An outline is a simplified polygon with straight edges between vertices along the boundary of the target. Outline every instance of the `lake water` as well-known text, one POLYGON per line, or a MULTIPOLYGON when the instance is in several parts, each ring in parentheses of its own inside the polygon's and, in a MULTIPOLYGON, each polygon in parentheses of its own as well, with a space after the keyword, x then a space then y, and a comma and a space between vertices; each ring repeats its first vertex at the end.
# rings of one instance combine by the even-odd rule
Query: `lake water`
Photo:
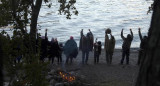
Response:
POLYGON ((79 46, 80 33, 81 29, 84 29, 84 34, 86 34, 90 28, 93 33, 95 38, 96 38, 104 44, 105 30, 107 28, 111 28, 113 36, 115 36, 116 42, 116 48, 121 48, 121 46, 123 42, 120 36, 122 27, 124 30, 124 36, 125 36, 129 33, 130 33, 129 29, 132 28, 134 36, 133 43, 132 41, 131 47, 139 47, 140 41, 138 34, 138 27, 142 28, 141 32, 142 32, 143 35, 147 35, 150 24, 151 16, 153 14, 149 13, 147 16, 148 7, 154 2, 151 0, 77 0, 76 4, 75 5, 77 9, 79 12, 78 16, 72 15, 72 19, 70 20, 69 20, 65 18, 67 16, 63 15, 58 15, 58 12, 59 4, 57 0, 53 0, 52 3, 52 8, 48 8, 44 3, 41 9, 38 21, 38 28, 40 28, 39 33, 41 33, 43 36, 46 28, 48 29, 48 35, 49 41, 53 36, 53 38, 57 38, 59 42, 65 43, 70 37, 71 36, 73 36, 79 46))
POLYGON ((63 15, 58 15, 58 11, 59 4, 55 1, 52 2, 52 6, 53 7, 49 8, 48 7, 43 5, 40 14, 39 18, 38 23, 41 27, 38 27, 42 29, 39 32, 43 35, 44 35, 44 31, 46 27, 48 30, 48 36, 50 40, 53 36, 53 38, 57 38, 60 42, 66 43, 64 42, 69 39, 70 36, 73 36, 77 43, 79 43, 81 29, 84 29, 84 33, 85 35, 88 31, 90 28, 93 33, 95 38, 98 38, 99 41, 102 41, 102 44, 104 44, 105 30, 107 28, 111 28, 113 36, 115 36, 116 42, 116 48, 121 48, 121 46, 123 42, 120 36, 121 32, 121 29, 124 28, 124 36, 125 36, 129 33, 130 33, 129 29, 132 28, 134 36, 134 38, 131 47, 139 47, 140 39, 139 41, 138 31, 138 27, 142 28, 141 32, 142 32, 143 35, 147 35, 149 26, 150 26, 151 15, 153 15, 151 13, 147 15, 148 8, 151 4, 154 1, 148 0, 150 1, 142 0, 77 0, 77 1, 75 5, 77 9, 79 12, 78 16, 72 15, 72 19, 70 20, 69 20, 65 18, 67 16, 63 15))

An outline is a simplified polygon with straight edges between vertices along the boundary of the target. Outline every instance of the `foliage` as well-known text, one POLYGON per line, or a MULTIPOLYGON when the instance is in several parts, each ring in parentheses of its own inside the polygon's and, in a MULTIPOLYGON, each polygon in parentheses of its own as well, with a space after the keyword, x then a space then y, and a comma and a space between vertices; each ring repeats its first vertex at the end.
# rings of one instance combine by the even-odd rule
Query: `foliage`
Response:
MULTIPOLYGON (((39 63, 40 53, 40 42, 39 37, 36 37, 37 32, 37 22, 40 9, 42 4, 42 0, 5 0, 1 0, 0 7, 0 27, 11 25, 14 29, 13 32, 13 36, 11 37, 4 31, 3 30, 0 34, 0 41, 2 45, 3 43, 2 47, 4 62, 3 60, 5 70, 7 70, 10 80, 9 82, 11 86, 31 86, 29 85, 36 86, 46 86, 47 84, 46 79, 45 81, 46 69, 46 64, 39 63), (22 56, 22 62, 18 63, 16 63, 15 59, 22 56), (35 53, 36 41, 37 40, 39 40, 38 43, 38 52, 35 53), (27 27, 28 23, 30 26, 30 33, 27 33, 27 27)), ((78 12, 76 9, 74 5, 76 2, 75 0, 71 0, 67 2, 66 0, 59 0, 60 6, 59 10, 60 14, 64 13, 65 14, 67 19, 71 19, 71 14, 73 13, 78 16, 78 12)), ((48 0, 43 0, 46 4, 50 1, 48 0)), ((48 7, 51 7, 52 4, 49 4, 48 7)))
POLYGON ((153 2, 150 7, 148 9, 147 14, 152 12, 153 10, 153 2))
MULTIPOLYGON (((24 33, 24 28, 26 28, 27 24, 30 24, 31 23, 31 19, 33 14, 33 10, 36 6, 36 4, 35 3, 39 0, 1 0, 0 9, 0 27, 4 26, 8 26, 10 24, 14 26, 14 29, 21 29, 24 33)), ((77 11, 75 6, 74 5, 76 2, 76 0, 72 0, 68 1, 64 0, 58 0, 59 4, 60 2, 60 6, 59 11, 58 9, 60 16, 63 12, 65 14, 67 19, 71 19, 72 12, 73 13, 75 13, 73 14, 78 15, 78 11, 77 11)), ((45 3, 47 3, 51 2, 48 0, 44 0, 45 3)), ((51 3, 47 5, 49 6, 47 7, 51 7, 52 3, 51 3)))
POLYGON ((60 6, 59 10, 60 16, 63 12, 65 14, 67 19, 71 19, 71 15, 72 15, 70 11, 71 9, 75 15, 78 15, 78 11, 77 11, 75 6, 74 5, 76 2, 76 0, 71 0, 67 2, 69 3, 66 4, 67 1, 65 0, 58 0, 59 4, 60 2, 60 6))
MULTIPOLYGON (((48 84, 48 83, 45 78, 46 74, 47 74, 46 67, 47 63, 43 63, 43 64, 39 62, 40 52, 37 52, 36 56, 29 52, 31 48, 27 46, 26 45, 28 41, 25 40, 29 40, 29 38, 28 34, 22 35, 21 31, 14 31, 14 33, 12 37, 10 38, 8 34, 4 31, 3 30, 0 34, 0 40, 3 44, 2 49, 4 52, 4 57, 3 55, 4 61, 4 66, 5 70, 7 70, 9 78, 10 76, 10 80, 9 82, 10 86, 43 86, 47 86, 48 84), (19 55, 23 55, 23 56, 20 63, 15 63, 15 58, 16 60, 18 56, 21 56, 19 55), (17 48, 20 47, 20 49, 17 48)), ((39 44, 38 51, 40 51, 40 46, 39 44)))

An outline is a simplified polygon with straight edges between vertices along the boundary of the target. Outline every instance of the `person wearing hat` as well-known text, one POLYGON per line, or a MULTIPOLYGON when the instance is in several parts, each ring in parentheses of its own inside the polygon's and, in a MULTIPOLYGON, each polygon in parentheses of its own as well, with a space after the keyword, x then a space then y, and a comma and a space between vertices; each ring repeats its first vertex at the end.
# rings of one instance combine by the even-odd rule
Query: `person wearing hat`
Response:
POLYGON ((115 39, 113 35, 111 33, 111 29, 107 28, 109 29, 106 29, 105 34, 105 39, 104 48, 106 55, 106 60, 107 64, 111 64, 112 62, 112 58, 115 46, 115 39))
POLYGON ((58 63, 60 63, 59 58, 60 60, 60 47, 59 47, 57 38, 52 38, 49 44, 49 51, 48 52, 49 56, 49 60, 51 60, 53 65, 54 61, 54 58, 57 57, 58 61, 57 59, 58 63))
POLYGON ((66 56, 66 63, 67 65, 70 58, 70 63, 72 63, 73 58, 76 58, 78 54, 78 49, 77 44, 74 39, 73 36, 70 36, 70 39, 66 42, 64 48, 63 46, 64 53, 66 56))
POLYGON ((126 39, 123 35, 123 30, 122 28, 121 35, 122 40, 123 38, 122 51, 122 56, 121 63, 122 65, 125 57, 126 55, 126 64, 129 64, 129 60, 130 50, 131 43, 133 39, 133 33, 131 29, 130 28, 130 33, 132 34, 128 34, 126 39))

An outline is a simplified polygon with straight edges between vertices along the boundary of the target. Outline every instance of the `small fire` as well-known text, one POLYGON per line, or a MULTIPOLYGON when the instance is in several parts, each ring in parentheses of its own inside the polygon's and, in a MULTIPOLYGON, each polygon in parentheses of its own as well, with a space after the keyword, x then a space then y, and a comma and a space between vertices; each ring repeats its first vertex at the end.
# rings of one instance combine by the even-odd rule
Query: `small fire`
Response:
POLYGON ((62 80, 68 80, 66 81, 71 82, 75 80, 75 76, 72 75, 68 73, 60 72, 59 71, 60 76, 64 79, 62 80))

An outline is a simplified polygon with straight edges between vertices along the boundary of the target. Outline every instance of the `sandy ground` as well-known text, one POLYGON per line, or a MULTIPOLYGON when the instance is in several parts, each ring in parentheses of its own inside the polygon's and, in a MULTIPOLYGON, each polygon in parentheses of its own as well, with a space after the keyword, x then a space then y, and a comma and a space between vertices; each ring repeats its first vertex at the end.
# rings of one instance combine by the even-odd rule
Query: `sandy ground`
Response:
MULTIPOLYGON (((106 61, 105 56, 104 50, 102 50, 102 52, 100 56, 99 64, 94 64, 94 53, 92 52, 90 52, 88 63, 88 65, 82 65, 82 54, 80 50, 77 58, 74 59, 72 64, 70 64, 66 65, 65 62, 66 57, 63 54, 62 58, 63 60, 62 64, 57 64, 57 60, 55 57, 55 61, 54 64, 49 64, 49 68, 52 70, 54 70, 58 68, 60 68, 65 71, 67 72, 71 72, 71 71, 75 72, 79 76, 83 77, 84 80, 91 86, 135 86, 135 84, 139 68, 140 67, 136 65, 138 56, 138 49, 132 49, 130 55, 130 64, 128 65, 125 64, 126 62, 126 60, 124 60, 124 64, 125 65, 120 65, 120 61, 122 57, 122 53, 120 49, 116 49, 113 55, 112 65, 107 65, 106 61)), ((8 79, 7 77, 5 81, 9 80, 8 79)), ((6 84, 5 86, 7 86, 7 81, 6 84)), ((47 62, 47 59, 46 60, 47 62)))
MULTIPOLYGON (((99 64, 94 64, 94 61, 93 52, 90 52, 89 60, 88 61, 88 65, 82 65, 81 63, 82 59, 82 55, 81 50, 79 53, 77 57, 77 58, 74 59, 73 64, 65 65, 64 64, 66 58, 63 54, 63 61, 62 65, 56 65, 56 60, 54 66, 61 67, 63 70, 68 71, 74 71, 78 73, 80 75, 84 75, 85 80, 92 86, 134 86, 136 81, 137 76, 139 68, 136 64, 137 63, 138 53, 137 49, 132 49, 130 55, 130 63, 129 65, 123 64, 125 65, 120 65, 120 61, 122 57, 122 53, 120 49, 116 49, 113 56, 113 60, 111 65, 107 65, 106 61, 105 56, 104 50, 103 49, 100 58, 99 64)), ((126 63, 126 60, 124 60, 124 63, 126 63)))

